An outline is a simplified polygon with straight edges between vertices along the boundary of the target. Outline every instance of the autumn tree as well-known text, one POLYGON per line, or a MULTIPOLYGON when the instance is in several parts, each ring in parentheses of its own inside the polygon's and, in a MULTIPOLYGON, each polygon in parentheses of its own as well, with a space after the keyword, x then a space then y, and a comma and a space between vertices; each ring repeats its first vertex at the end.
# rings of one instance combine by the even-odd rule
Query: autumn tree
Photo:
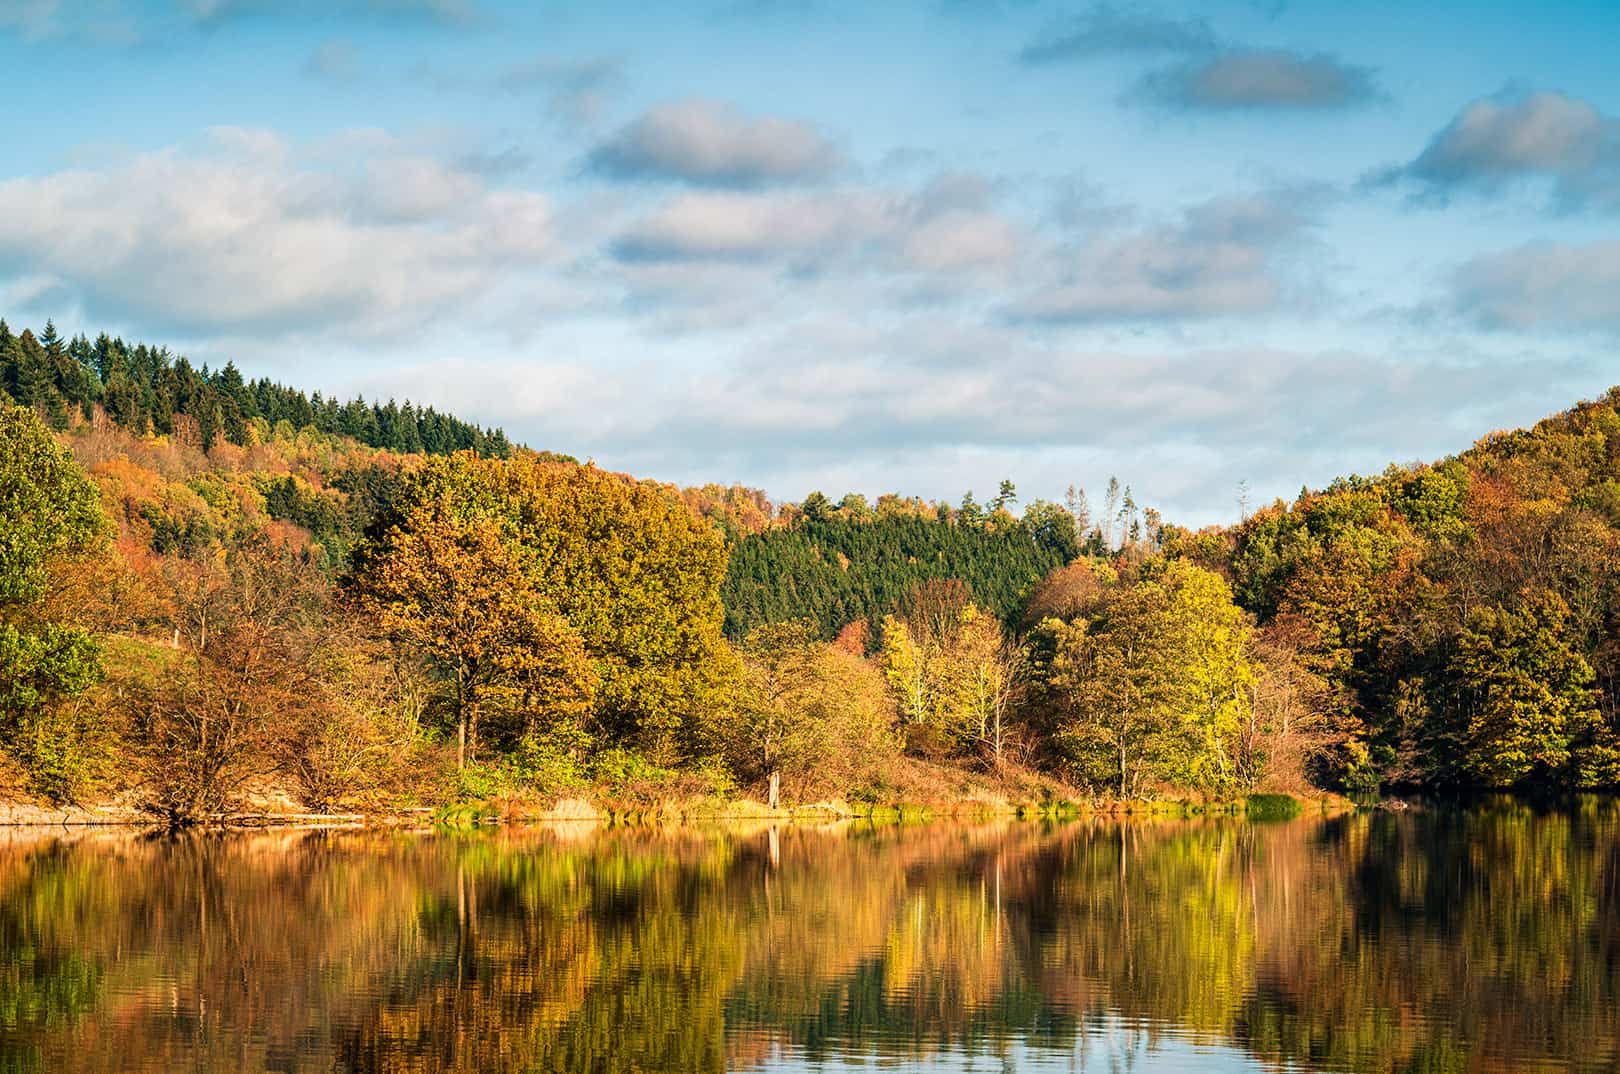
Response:
POLYGON ((1182 662, 1177 670, 1178 702, 1197 738, 1182 779, 1188 784, 1219 792, 1250 786, 1259 773, 1262 759, 1254 754, 1257 744, 1251 733, 1256 671, 1252 660, 1253 642, 1247 617, 1233 602, 1230 587, 1220 576, 1184 561, 1171 561, 1157 582, 1171 594, 1165 630, 1176 638, 1182 662))
POLYGON ((607 742, 638 745, 660 761, 678 760, 714 711, 726 705, 735 676, 735 660, 722 637, 718 586, 725 566, 723 542, 713 528, 660 489, 588 467, 524 456, 502 461, 465 454, 429 461, 405 480, 394 500, 356 545, 348 585, 392 630, 429 648, 452 690, 474 660, 491 678, 474 698, 513 713, 550 707, 538 725, 558 730, 574 718, 562 715, 578 704, 587 718, 581 729, 607 742), (443 634, 445 625, 466 623, 465 631, 443 634))
POLYGON ((1013 718, 1024 680, 1023 652, 999 620, 965 599, 965 593, 949 587, 931 587, 933 592, 920 593, 908 618, 887 617, 883 625, 879 664, 912 746, 927 753, 947 754, 979 749, 998 768, 1003 762, 1014 734, 1013 718))
POLYGON ((1184 561, 1173 561, 1155 574, 1107 589, 1090 614, 1067 622, 1050 618, 1040 625, 1032 642, 1041 693, 1059 709, 1052 726, 1055 745, 1082 780, 1115 790, 1121 797, 1138 795, 1153 781, 1168 781, 1215 790, 1231 789, 1253 777, 1255 762, 1243 754, 1243 730, 1249 721, 1254 677, 1247 624, 1220 577, 1184 561))
POLYGON ((1031 590, 1021 614, 1021 619, 1027 629, 1049 617, 1068 621, 1085 614, 1101 599, 1106 586, 1117 580, 1117 573, 1108 565, 1088 560, 1077 560, 1048 572, 1031 590))
POLYGON ((173 622, 184 655, 138 703, 135 728, 144 758, 143 805, 173 827, 203 821, 235 806, 248 783, 280 770, 287 740, 303 725, 323 718, 319 655, 334 640, 325 628, 326 587, 318 573, 259 532, 227 551, 167 564, 173 622))
POLYGON ((950 680, 951 664, 948 654, 954 647, 964 614, 977 614, 966 586, 956 579, 931 579, 913 587, 905 600, 904 617, 889 615, 883 621, 879 664, 897 702, 909 745, 926 753, 946 754, 958 746, 953 725, 956 687, 950 680))
POLYGON ((943 723, 952 739, 962 746, 979 749, 996 769, 1002 766, 1015 736, 1014 714, 1024 686, 1025 662, 1022 648, 997 619, 969 604, 961 613, 939 660, 939 690, 944 708, 943 723))
POLYGON ((928 720, 933 707, 932 661, 934 654, 926 649, 905 621, 891 614, 882 622, 880 657, 883 673, 895 695, 902 718, 906 724, 919 725, 928 720))
POLYGON ((859 774, 879 766, 898 749, 890 708, 880 676, 860 655, 817 639, 811 625, 802 622, 762 626, 751 633, 741 647, 744 677, 728 751, 741 775, 766 779, 771 805, 775 806, 779 781, 792 796, 802 800, 814 792, 839 793, 859 774))
POLYGON ((458 767, 478 755, 481 736, 492 733, 504 746, 525 735, 563 744, 565 749, 579 751, 588 743, 583 720, 596 680, 580 638, 538 589, 535 571, 505 522, 484 512, 459 512, 448 497, 417 502, 413 511, 373 537, 361 553, 352 588, 360 606, 405 655, 421 661, 441 687, 439 702, 456 734, 458 767))
POLYGON ((315 684, 320 696, 306 709, 308 717, 279 737, 281 767, 304 802, 318 810, 385 807, 392 803, 421 801, 435 793, 442 771, 431 738, 423 733, 429 725, 437 686, 418 661, 396 659, 386 640, 376 637, 366 621, 334 608, 328 630, 344 644, 327 646, 319 655, 315 684))

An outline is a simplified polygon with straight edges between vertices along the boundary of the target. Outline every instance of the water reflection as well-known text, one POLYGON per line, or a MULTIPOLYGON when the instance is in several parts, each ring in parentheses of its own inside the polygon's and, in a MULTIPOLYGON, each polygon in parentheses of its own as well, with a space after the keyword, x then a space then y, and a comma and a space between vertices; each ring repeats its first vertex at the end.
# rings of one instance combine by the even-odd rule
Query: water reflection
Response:
POLYGON ((305 1072, 861 1070, 1316 1070, 1429 1072, 1620 1069, 1620 805, 1594 799, 1566 812, 1537 812, 1515 803, 1415 816, 1368 815, 1253 825, 1228 820, 1106 823, 658 832, 569 828, 472 835, 288 832, 162 839, 103 833, 72 838, 0 833, 0 1072, 305 1072))

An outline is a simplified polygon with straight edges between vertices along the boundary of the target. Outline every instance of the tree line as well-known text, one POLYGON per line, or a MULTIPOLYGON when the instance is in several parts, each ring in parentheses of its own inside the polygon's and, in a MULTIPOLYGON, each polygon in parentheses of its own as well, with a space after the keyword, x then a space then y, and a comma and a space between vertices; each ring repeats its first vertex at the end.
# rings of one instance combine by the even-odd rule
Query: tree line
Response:
POLYGON ((272 427, 286 421, 293 431, 307 427, 352 438, 366 445, 403 453, 445 454, 463 450, 500 457, 512 448, 501 429, 485 429, 429 407, 393 401, 369 403, 358 397, 347 402, 290 388, 265 378, 246 380, 232 362, 217 370, 197 367, 166 349, 100 334, 93 342, 81 334, 64 340, 50 321, 38 336, 26 328, 17 334, 0 318, 0 396, 39 412, 55 430, 66 429, 76 415, 87 421, 99 406, 111 420, 134 432, 189 438, 206 450, 219 440, 246 446, 256 419, 272 427))

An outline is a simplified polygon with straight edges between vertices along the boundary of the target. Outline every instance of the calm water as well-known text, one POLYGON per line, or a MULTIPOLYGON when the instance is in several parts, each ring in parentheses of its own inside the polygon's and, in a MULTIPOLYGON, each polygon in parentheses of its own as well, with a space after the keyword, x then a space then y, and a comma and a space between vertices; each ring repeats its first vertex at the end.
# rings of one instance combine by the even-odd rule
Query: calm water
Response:
POLYGON ((797 1071, 1620 1071, 1620 804, 1596 800, 1557 814, 1506 803, 1464 812, 1252 823, 1217 821, 753 830, 670 833, 582 828, 467 835, 286 832, 162 839, 103 834, 71 838, 0 832, 0 1071, 84 1072, 797 1071))

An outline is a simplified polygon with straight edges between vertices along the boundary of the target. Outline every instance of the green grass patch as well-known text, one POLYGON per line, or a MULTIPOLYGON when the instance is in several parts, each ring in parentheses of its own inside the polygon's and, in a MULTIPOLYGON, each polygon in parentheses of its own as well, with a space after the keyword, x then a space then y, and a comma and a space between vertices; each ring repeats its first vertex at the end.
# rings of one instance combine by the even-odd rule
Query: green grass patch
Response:
POLYGON ((1246 800, 1246 814, 1250 820, 1264 821, 1292 819, 1300 814, 1302 810, 1301 803, 1292 796, 1284 794, 1250 794, 1246 800))

